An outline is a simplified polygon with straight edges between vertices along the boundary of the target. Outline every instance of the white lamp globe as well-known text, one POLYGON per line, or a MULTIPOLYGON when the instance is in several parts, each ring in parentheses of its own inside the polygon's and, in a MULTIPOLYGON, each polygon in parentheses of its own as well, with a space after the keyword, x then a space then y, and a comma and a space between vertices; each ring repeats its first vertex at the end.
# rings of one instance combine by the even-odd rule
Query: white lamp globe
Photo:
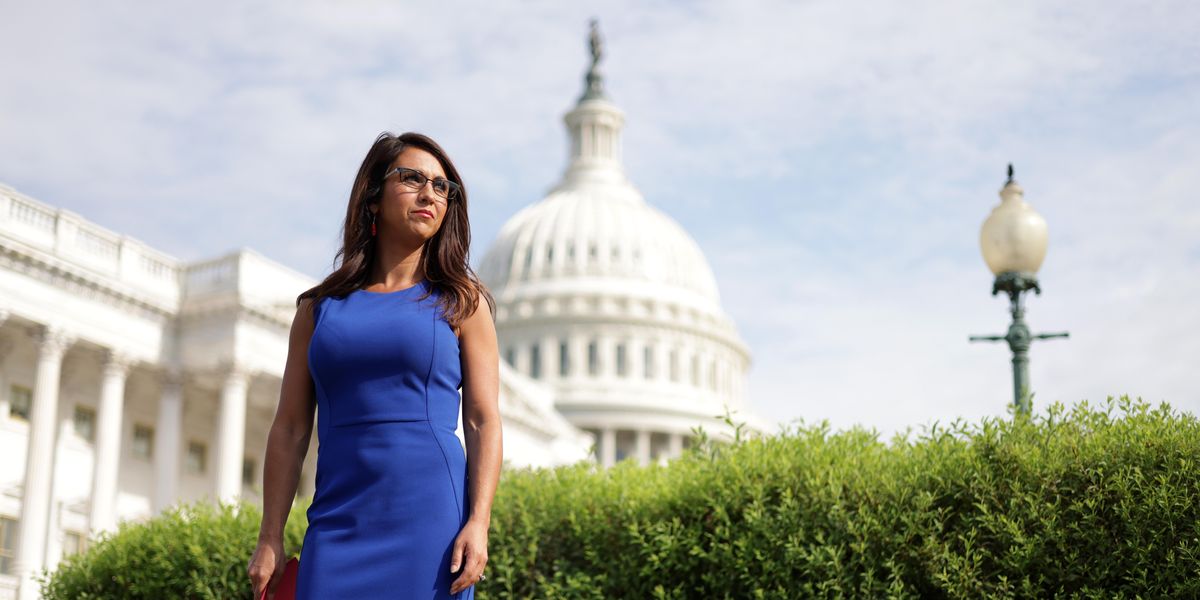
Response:
POLYGON ((1007 272, 1034 274, 1038 271, 1045 257, 1048 241, 1047 225, 1043 217, 1024 201, 1022 187, 1012 179, 1010 169, 1010 178, 1000 193, 1001 200, 982 225, 980 239, 983 258, 991 271, 997 276, 1007 272))

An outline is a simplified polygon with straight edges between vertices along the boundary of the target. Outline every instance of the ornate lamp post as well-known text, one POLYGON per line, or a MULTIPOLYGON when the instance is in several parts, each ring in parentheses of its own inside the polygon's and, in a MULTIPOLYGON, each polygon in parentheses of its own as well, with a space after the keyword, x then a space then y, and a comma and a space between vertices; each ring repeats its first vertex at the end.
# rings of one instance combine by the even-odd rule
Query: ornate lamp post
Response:
POLYGON ((1006 335, 971 336, 970 341, 1006 341, 1013 354, 1014 405, 1018 415, 1029 415, 1031 411, 1028 365, 1029 361, 1028 352, 1033 340, 1069 337, 1067 332, 1032 334, 1024 319, 1023 293, 1031 290, 1040 295, 1040 289, 1036 274, 1045 257, 1048 238, 1046 222, 1023 198, 1023 190, 1013 178, 1013 169, 1011 163, 1008 167, 1008 179, 1000 192, 1001 202, 994 208, 982 227, 980 238, 981 249, 985 262, 996 277, 992 293, 1006 292, 1010 299, 1013 320, 1006 335))

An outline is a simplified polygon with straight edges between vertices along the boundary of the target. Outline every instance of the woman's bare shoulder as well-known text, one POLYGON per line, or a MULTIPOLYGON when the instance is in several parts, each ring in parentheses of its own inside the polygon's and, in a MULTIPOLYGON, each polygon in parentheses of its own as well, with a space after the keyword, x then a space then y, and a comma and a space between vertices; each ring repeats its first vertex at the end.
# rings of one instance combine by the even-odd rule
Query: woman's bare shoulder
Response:
POLYGON ((312 297, 308 297, 300 300, 297 306, 296 313, 293 319, 292 328, 293 334, 299 334, 303 335, 312 333, 314 326, 314 318, 315 312, 314 307, 318 300, 312 297))

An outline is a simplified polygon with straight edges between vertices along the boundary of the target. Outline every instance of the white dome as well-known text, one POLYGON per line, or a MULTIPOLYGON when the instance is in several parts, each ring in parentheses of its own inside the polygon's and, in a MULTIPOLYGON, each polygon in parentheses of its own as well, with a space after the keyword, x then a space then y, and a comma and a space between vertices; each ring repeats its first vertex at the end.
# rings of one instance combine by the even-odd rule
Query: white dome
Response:
MULTIPOLYGON (((479 274, 496 298, 496 324, 502 358, 517 372, 550 389, 556 408, 574 425, 596 436, 598 459, 605 466, 631 453, 645 461, 678 454, 697 424, 712 432, 729 433, 719 416, 726 410, 745 410, 745 375, 751 361, 748 349, 722 308, 714 275, 697 243, 672 219, 647 203, 625 176, 621 163, 620 135, 625 115, 605 97, 595 61, 599 59, 595 44, 585 94, 565 117, 570 140, 570 161, 561 181, 541 200, 521 210, 506 223, 480 263, 479 274)), ((741 414, 757 430, 764 429, 752 415, 741 414)))
POLYGON ((543 200, 520 211, 506 223, 482 263, 481 276, 499 296, 515 297, 524 288, 560 287, 569 280, 578 291, 623 290, 622 296, 635 291, 661 299, 668 299, 709 312, 719 312, 719 297, 714 276, 698 245, 676 222, 644 201, 639 193, 629 185, 604 183, 596 185, 564 185, 555 189, 543 200))
POLYGON ((675 221, 650 205, 626 178, 621 163, 620 133, 625 119, 621 111, 602 95, 585 96, 564 119, 570 135, 571 160, 561 182, 543 200, 521 210, 504 225, 481 265, 480 275, 500 300, 517 300, 520 296, 564 293, 632 295, 662 301, 724 321, 715 278, 699 246, 675 221))

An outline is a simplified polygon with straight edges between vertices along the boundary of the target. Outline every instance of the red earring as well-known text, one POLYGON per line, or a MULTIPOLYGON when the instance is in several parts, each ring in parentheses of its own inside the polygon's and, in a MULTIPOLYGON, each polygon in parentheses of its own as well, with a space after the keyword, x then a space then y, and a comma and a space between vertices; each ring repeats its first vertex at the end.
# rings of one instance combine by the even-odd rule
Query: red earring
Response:
POLYGON ((376 217, 374 213, 372 213, 371 224, 371 237, 375 237, 377 233, 376 226, 376 217))

